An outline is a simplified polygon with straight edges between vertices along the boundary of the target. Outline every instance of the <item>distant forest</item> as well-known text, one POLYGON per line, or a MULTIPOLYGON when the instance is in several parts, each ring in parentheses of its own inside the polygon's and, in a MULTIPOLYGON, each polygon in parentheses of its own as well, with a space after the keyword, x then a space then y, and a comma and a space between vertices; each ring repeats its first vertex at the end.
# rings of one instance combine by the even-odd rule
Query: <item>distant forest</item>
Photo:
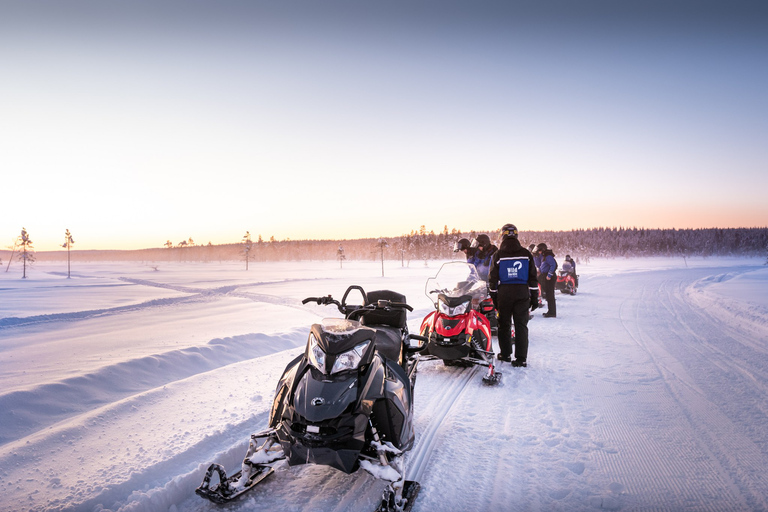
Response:
MULTIPOLYGON (((171 261, 245 261, 247 253, 248 261, 347 260, 401 260, 405 266, 413 261, 451 259, 456 257, 453 251, 454 243, 461 238, 473 239, 477 234, 486 233, 495 241, 496 231, 461 232, 445 228, 441 233, 427 232, 423 226, 419 230, 397 237, 344 240, 262 240, 260 236, 248 249, 245 243, 217 245, 198 245, 187 243, 159 248, 124 251, 71 251, 71 260, 86 261, 111 260, 135 260, 148 262, 171 261)), ((768 256, 768 228, 683 229, 618 228, 582 229, 566 231, 521 231, 519 237, 523 246, 545 242, 560 259, 568 253, 578 261, 588 262, 591 257, 692 256, 768 256)), ((36 252, 37 261, 67 259, 66 251, 36 252)), ((7 261, 11 251, 2 251, 2 260, 7 261)))

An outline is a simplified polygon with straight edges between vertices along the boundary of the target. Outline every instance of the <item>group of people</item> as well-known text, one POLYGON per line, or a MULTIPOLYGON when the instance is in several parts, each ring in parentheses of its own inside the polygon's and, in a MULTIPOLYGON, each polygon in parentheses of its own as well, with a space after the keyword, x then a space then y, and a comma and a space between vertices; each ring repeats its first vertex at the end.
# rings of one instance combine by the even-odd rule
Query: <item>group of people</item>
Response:
MULTIPOLYGON (((512 224, 505 224, 499 232, 500 246, 493 245, 488 235, 481 234, 470 243, 468 239, 461 239, 454 245, 454 252, 463 252, 466 256, 467 261, 476 267, 481 278, 488 281, 490 294, 498 314, 498 339, 500 352, 496 355, 499 361, 510 362, 513 367, 527 367, 529 310, 533 312, 539 305, 539 285, 541 285, 542 298, 547 301, 547 311, 542 315, 547 318, 556 318, 555 289, 558 265, 553 252, 545 243, 532 244, 526 249, 520 243, 516 226, 512 224), (515 328, 514 359, 512 359, 513 343, 511 333, 512 324, 515 328)), ((575 273, 575 263, 568 254, 562 267, 575 273)))

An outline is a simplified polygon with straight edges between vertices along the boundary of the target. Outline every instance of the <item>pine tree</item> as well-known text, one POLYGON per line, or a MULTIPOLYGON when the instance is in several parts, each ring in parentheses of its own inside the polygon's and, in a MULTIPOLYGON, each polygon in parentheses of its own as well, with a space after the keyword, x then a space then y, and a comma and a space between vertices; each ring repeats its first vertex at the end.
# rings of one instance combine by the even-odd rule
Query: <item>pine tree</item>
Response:
POLYGON ((23 263, 23 278, 27 278, 26 273, 27 264, 31 265, 35 262, 33 243, 30 238, 28 233, 24 227, 22 230, 17 242, 19 248, 19 258, 23 263))
POLYGON ((65 241, 62 247, 67 248, 68 275, 68 279, 71 278, 70 255, 70 250, 71 246, 75 243, 71 235, 70 231, 66 228, 65 237, 65 241))
POLYGON ((246 265, 246 271, 249 267, 250 254, 253 248, 253 243, 249 231, 247 231, 242 240, 243 246, 243 251, 245 259, 246 265))

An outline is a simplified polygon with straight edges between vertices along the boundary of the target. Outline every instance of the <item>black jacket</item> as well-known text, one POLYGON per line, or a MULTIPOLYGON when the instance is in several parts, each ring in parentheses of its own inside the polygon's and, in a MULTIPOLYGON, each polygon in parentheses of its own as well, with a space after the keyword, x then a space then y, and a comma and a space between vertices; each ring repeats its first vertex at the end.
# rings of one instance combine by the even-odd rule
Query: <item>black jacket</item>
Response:
POLYGON ((518 239, 510 237, 503 240, 498 250, 493 255, 491 267, 489 275, 489 288, 491 292, 497 292, 500 286, 508 287, 525 288, 525 285, 517 284, 504 285, 499 282, 499 261, 504 258, 527 257, 529 261, 528 268, 527 291, 538 290, 537 270, 532 255, 527 249, 522 247, 518 239))

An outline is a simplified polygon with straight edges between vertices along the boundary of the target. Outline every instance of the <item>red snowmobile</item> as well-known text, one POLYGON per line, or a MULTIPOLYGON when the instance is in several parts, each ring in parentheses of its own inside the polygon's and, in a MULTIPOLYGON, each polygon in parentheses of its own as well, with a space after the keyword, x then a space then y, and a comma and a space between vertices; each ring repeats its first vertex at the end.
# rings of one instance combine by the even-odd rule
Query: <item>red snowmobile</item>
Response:
POLYGON ((480 365, 489 368, 482 380, 488 384, 494 384, 500 381, 501 373, 496 371, 493 354, 491 326, 487 317, 472 307, 473 299, 483 301, 487 295, 487 283, 480 279, 474 266, 465 262, 456 261, 443 264, 436 276, 427 280, 425 292, 437 309, 425 316, 420 328, 420 335, 428 339, 427 345, 422 352, 422 360, 441 359, 447 366, 465 366, 480 365))
POLYGON ((474 309, 483 315, 488 319, 493 337, 498 335, 498 318, 496 309, 489 294, 488 296, 482 299, 473 299, 472 305, 474 309))
POLYGON ((564 264, 564 268, 558 271, 558 274, 555 288, 561 292, 566 294, 575 295, 578 287, 577 278, 578 277, 573 271, 568 269, 564 264))

